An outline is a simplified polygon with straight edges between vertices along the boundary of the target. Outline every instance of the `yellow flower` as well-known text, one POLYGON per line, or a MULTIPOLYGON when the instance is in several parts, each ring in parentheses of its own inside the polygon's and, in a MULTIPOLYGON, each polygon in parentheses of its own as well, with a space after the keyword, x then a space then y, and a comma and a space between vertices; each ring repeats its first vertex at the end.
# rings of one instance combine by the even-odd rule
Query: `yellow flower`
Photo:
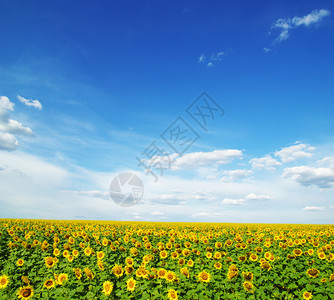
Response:
POLYGON ((177 291, 176 291, 173 289, 169 289, 168 292, 168 298, 171 300, 177 300, 178 298, 177 291))
POLYGON ((161 268, 158 270, 158 277, 161 278, 165 278, 167 273, 167 271, 165 269, 161 268))
POLYGON ((127 257, 125 260, 125 263, 128 265, 133 265, 134 263, 133 259, 131 257, 127 257))
POLYGON ((86 273, 87 278, 91 280, 95 278, 93 277, 95 277, 93 273, 89 268, 85 267, 84 269, 85 275, 86 273))
POLYGON ((45 257, 45 265, 49 268, 55 267, 54 266, 56 262, 53 257, 47 256, 49 257, 45 257))
POLYGON ((249 281, 245 281, 243 284, 244 289, 248 292, 250 292, 253 288, 253 284, 249 281))
POLYGON ((22 287, 21 286, 17 292, 17 295, 19 299, 29 299, 33 297, 34 293, 34 292, 33 288, 29 285, 28 286, 22 287))
POLYGON ((48 279, 44 282, 43 286, 48 289, 50 289, 56 286, 56 284, 54 280, 52 279, 48 279))
POLYGON ((176 277, 175 273, 171 271, 167 271, 165 278, 167 281, 172 282, 173 282, 176 277))
POLYGON ((103 251, 98 251, 100 252, 96 252, 98 253, 96 254, 98 259, 101 260, 103 259, 105 255, 103 251))
POLYGON ((160 252, 160 258, 164 259, 167 258, 168 254, 167 251, 164 250, 160 252))
POLYGON ((127 290, 133 292, 135 290, 136 284, 136 280, 135 280, 132 278, 131 278, 127 280, 127 290))
POLYGON ((22 259, 18 259, 16 263, 18 267, 19 266, 22 266, 24 264, 24 260, 22 259))
POLYGON ((82 273, 81 269, 79 268, 74 268, 73 270, 77 279, 81 279, 82 275, 81 273, 82 273))
POLYGON ((122 276, 124 272, 122 267, 123 266, 119 265, 116 264, 112 269, 113 274, 117 277, 121 277, 122 276))
POLYGON ((305 291, 303 294, 303 299, 309 300, 307 299, 312 299, 313 296, 312 295, 310 292, 305 291))
POLYGON ((62 285, 68 280, 68 275, 66 273, 62 273, 58 275, 57 278, 57 284, 62 285))
POLYGON ((210 279, 211 277, 209 273, 205 271, 203 271, 199 273, 198 276, 197 275, 199 281, 204 282, 210 282, 210 279))
POLYGON ((0 276, 0 289, 2 289, 6 288, 9 283, 9 280, 7 275, 4 275, 0 276))
POLYGON ((222 264, 219 262, 218 262, 214 264, 214 267, 218 270, 222 268, 222 264))
POLYGON ((248 272, 248 273, 243 272, 243 278, 247 281, 252 281, 254 276, 252 272, 248 272))
POLYGON ((307 272, 306 272, 309 277, 314 278, 318 277, 318 276, 320 272, 318 269, 312 268, 313 269, 308 269, 307 272))
POLYGON ((113 283, 112 283, 109 281, 105 281, 103 284, 103 291, 102 291, 106 297, 107 296, 110 295, 113 289, 113 283))

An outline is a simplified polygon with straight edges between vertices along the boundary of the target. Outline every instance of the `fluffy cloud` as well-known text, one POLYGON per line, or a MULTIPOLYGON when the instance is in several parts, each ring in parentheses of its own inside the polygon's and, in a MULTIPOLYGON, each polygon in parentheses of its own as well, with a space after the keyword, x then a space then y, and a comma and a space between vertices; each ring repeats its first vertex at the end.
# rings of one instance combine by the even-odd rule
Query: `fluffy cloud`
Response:
POLYGON ((17 149, 19 144, 17 139, 15 135, 21 135, 32 136, 33 134, 32 130, 28 127, 24 127, 21 123, 15 120, 9 119, 10 112, 14 111, 14 106, 15 104, 11 102, 8 98, 4 96, 0 96, 0 150, 12 151, 17 149))
POLYGON ((224 200, 223 198, 222 204, 225 205, 241 205, 245 204, 246 200, 244 199, 235 199, 225 198, 224 200))
POLYGON ((305 144, 301 143, 297 143, 297 144, 292 146, 283 148, 280 150, 275 152, 275 156, 280 158, 283 163, 285 163, 293 161, 297 159, 304 158, 308 158, 312 157, 313 154, 311 153, 315 148, 305 144))
POLYGON ((17 97, 20 102, 25 104, 27 106, 33 107, 39 110, 43 109, 42 108, 42 105, 39 100, 37 100, 27 99, 19 95, 17 97))
POLYGON ((175 170, 186 169, 190 169, 202 167, 206 167, 210 165, 217 164, 226 164, 230 162, 235 159, 242 157, 242 151, 235 149, 227 149, 223 150, 215 150, 211 152, 197 152, 189 153, 175 159, 171 168, 175 170))
POLYGON ((334 186, 334 170, 330 168, 319 167, 319 168, 315 167, 305 166, 295 166, 297 167, 286 168, 284 169, 283 178, 291 178, 296 181, 302 185, 306 186, 315 185, 321 188, 330 188, 334 186))
POLYGON ((8 133, 4 133, 0 131, 0 149, 10 151, 16 150, 18 147, 18 141, 14 135, 8 133))
POLYGON ((261 201, 271 200, 272 198, 272 197, 265 195, 257 195, 253 193, 248 194, 245 198, 246 200, 261 201))
POLYGON ((306 27, 310 26, 309 25, 318 23, 325 17, 330 15, 330 11, 329 11, 325 9, 316 10, 318 9, 314 10, 310 13, 309 14, 302 17, 298 17, 296 16, 291 19, 278 19, 272 26, 273 29, 277 29, 281 30, 281 31, 275 42, 280 42, 285 40, 289 38, 290 34, 290 31, 295 28, 303 25, 306 27))
POLYGON ((280 162, 269 155, 265 155, 265 156, 258 158, 254 158, 249 161, 253 168, 262 169, 272 170, 274 169, 281 164, 280 162))
POLYGON ((303 208, 303 210, 308 211, 321 211, 325 210, 325 207, 313 206, 307 206, 303 208))

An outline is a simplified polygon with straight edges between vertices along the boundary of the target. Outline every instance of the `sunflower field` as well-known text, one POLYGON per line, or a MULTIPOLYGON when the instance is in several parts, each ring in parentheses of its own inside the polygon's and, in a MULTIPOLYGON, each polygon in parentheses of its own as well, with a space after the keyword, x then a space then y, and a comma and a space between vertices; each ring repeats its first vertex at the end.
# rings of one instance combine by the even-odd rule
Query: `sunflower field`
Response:
POLYGON ((0 299, 177 299, 334 299, 334 225, 287 225, 211 223, 173 223, 76 221, 22 220, 0 219, 0 299))

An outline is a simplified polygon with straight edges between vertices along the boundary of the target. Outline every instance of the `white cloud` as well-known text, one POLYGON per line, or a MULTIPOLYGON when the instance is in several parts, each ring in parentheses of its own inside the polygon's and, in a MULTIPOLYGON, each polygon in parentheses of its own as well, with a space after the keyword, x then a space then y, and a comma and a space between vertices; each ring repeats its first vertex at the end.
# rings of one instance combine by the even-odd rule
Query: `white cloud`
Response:
POLYGON ((7 118, 9 111, 14 111, 14 108, 15 104, 10 101, 8 97, 4 96, 0 96, 0 118, 7 118))
POLYGON ((0 96, 0 150, 12 151, 17 149, 19 145, 18 141, 15 135, 21 135, 32 136, 33 134, 32 130, 28 127, 24 127, 21 123, 15 120, 9 119, 9 115, 14 109, 15 104, 11 102, 8 98, 4 96, 0 96))
POLYGON ((244 198, 247 200, 260 201, 264 201, 271 200, 272 198, 272 197, 265 195, 256 195, 255 193, 251 193, 249 194, 244 198))
POLYGON ((232 160, 237 159, 242 157, 242 151, 235 149, 226 149, 224 150, 215 150, 211 152, 196 152, 184 154, 184 155, 175 159, 172 165, 172 169, 176 170, 185 169, 190 169, 202 167, 206 167, 210 165, 216 164, 220 165, 221 164, 226 164, 231 162, 232 160))
POLYGON ((295 166, 297 167, 286 168, 284 169, 283 178, 291 178, 296 181, 302 185, 306 186, 315 185, 321 188, 330 188, 334 186, 334 170, 330 168, 319 168, 307 166, 295 166))
POLYGON ((207 59, 206 55, 202 54, 203 55, 199 56, 198 61, 200 63, 206 63, 207 67, 212 67, 214 66, 214 62, 218 62, 222 61, 222 58, 227 55, 227 52, 225 51, 219 51, 215 53, 214 53, 209 56, 209 59, 207 59))
POLYGON ((285 40, 289 38, 291 30, 299 26, 303 25, 306 27, 310 26, 309 25, 318 23, 325 17, 330 15, 330 11, 329 11, 325 9, 319 9, 321 10, 316 9, 307 15, 300 17, 296 16, 291 19, 284 19, 282 18, 277 20, 272 26, 272 28, 276 28, 281 30, 280 35, 276 38, 275 42, 280 42, 285 40))
POLYGON ((108 192, 104 191, 95 190, 83 191, 65 190, 62 192, 69 193, 75 195, 80 195, 84 196, 100 198, 105 199, 110 199, 109 194, 108 192))
POLYGON ((266 53, 271 51, 271 49, 269 48, 264 47, 263 49, 265 53, 266 51, 266 53))
POLYGON ((240 169, 236 169, 234 170, 227 170, 223 171, 224 178, 223 176, 222 180, 225 181, 233 181, 246 178, 253 174, 253 172, 252 170, 240 169))
POLYGON ((39 100, 37 100, 27 99, 19 95, 17 97, 20 102, 25 104, 26 106, 30 106, 35 108, 39 110, 43 109, 42 108, 42 105, 39 100))
POLYGON ((254 158, 249 161, 253 168, 262 169, 272 170, 274 169, 281 164, 280 162, 269 155, 265 155, 265 156, 258 158, 254 158))
POLYGON ((315 148, 308 145, 302 143, 298 143, 298 144, 288 147, 283 148, 280 150, 275 152, 275 156, 280 158, 283 163, 285 163, 293 161, 297 159, 304 158, 308 158, 312 157, 313 153, 310 152, 316 149, 315 148))
POLYGON ((0 132, 0 151, 1 149, 3 150, 12 151, 17 149, 19 144, 18 145, 18 141, 14 135, 7 133, 0 132))
POLYGON ((223 205, 241 205, 245 204, 246 200, 244 199, 235 199, 225 198, 222 202, 223 205))
POLYGON ((307 206, 303 208, 303 210, 308 211, 324 211, 325 209, 325 207, 319 206, 321 207, 317 206, 307 206))
POLYGON ((316 23, 320 21, 325 17, 330 15, 330 11, 324 9, 316 10, 318 9, 314 10, 310 13, 309 14, 304 16, 305 17, 295 17, 292 19, 292 23, 296 26, 305 25, 303 26, 308 26, 311 24, 316 23))
POLYGON ((198 59, 199 62, 204 62, 206 59, 206 57, 203 53, 198 59))

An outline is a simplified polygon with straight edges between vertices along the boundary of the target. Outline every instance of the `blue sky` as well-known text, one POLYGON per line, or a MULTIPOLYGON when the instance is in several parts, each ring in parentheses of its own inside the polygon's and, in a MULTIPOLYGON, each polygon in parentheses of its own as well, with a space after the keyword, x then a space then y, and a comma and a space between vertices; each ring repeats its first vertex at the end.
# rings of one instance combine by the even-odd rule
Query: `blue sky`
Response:
POLYGON ((102 1, 97 4, 91 1, 1 1, 0 6, 0 41, 0 189, 1 217, 173 221, 328 223, 334 222, 334 138, 333 134, 334 88, 334 6, 332 1, 225 2, 219 1, 102 1), (133 207, 118 207, 108 196, 109 184, 116 174, 133 171, 143 180, 145 191, 142 201, 133 207), (180 156, 159 137, 178 117, 182 117, 199 135, 199 139, 180 156), (168 152, 173 165, 156 181, 139 166, 136 158, 154 141, 168 152), (226 111, 222 117, 215 116, 205 132, 185 111, 205 91, 226 111))

